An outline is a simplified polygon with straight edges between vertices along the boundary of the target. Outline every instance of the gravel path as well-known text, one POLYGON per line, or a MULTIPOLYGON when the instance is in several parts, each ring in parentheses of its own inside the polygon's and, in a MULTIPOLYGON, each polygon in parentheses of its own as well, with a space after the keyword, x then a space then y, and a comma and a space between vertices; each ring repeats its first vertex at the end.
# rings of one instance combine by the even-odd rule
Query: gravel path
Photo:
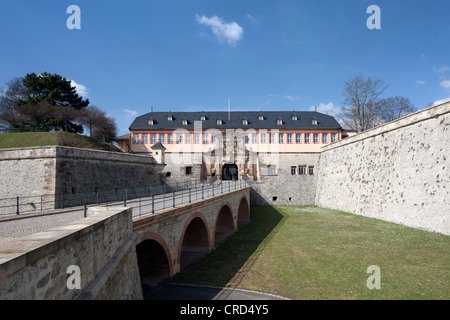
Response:
POLYGON ((84 211, 76 211, 74 212, 70 212, 41 216, 33 216, 28 218, 6 221, 0 221, 0 244, 9 242, 9 241, 36 233, 66 224, 84 218, 84 211))

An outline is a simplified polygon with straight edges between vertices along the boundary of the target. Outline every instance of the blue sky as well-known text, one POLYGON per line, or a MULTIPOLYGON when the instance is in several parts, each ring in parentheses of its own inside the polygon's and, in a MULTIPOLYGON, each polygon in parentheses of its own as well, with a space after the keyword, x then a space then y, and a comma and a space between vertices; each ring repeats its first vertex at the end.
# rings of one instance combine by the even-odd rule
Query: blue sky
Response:
POLYGON ((342 94, 344 82, 360 71, 363 75, 382 79, 390 86, 383 96, 406 96, 420 110, 428 104, 450 97, 450 0, 391 0, 387 1, 343 0, 295 0, 290 1, 240 0, 172 0, 87 1, 79 0, 63 1, 0 0, 0 87, 4 87, 7 80, 33 72, 47 72, 59 74, 77 83, 78 92, 116 119, 120 134, 124 134, 135 117, 149 112, 152 106, 154 111, 188 111, 227 110, 229 98, 232 110, 310 110, 317 106, 318 110, 331 114, 338 112, 343 100, 342 94), (381 11, 381 30, 368 30, 366 22, 371 15, 365 12, 370 5, 378 5, 381 11), (70 5, 77 5, 81 10, 81 30, 68 30, 66 22, 71 15, 65 12, 70 5))

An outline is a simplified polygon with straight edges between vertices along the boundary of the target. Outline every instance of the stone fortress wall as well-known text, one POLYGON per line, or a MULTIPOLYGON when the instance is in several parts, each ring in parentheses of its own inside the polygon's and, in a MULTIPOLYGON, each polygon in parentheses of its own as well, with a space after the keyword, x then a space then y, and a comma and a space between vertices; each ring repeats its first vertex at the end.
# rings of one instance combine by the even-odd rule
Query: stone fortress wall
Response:
POLYGON ((450 103, 448 102, 421 111, 322 148, 316 191, 316 206, 335 209, 409 226, 450 235, 450 179, 449 168, 450 146, 450 103))
POLYGON ((114 200, 123 200, 125 196, 129 198, 140 194, 148 195, 148 188, 161 188, 160 172, 163 166, 154 163, 154 159, 148 156, 56 146, 21 148, 0 150, 0 199, 8 198, 8 200, 0 200, 0 214, 15 213, 16 196, 20 197, 20 212, 40 211, 42 209, 57 209, 77 205, 96 203, 98 197, 100 202, 114 200))

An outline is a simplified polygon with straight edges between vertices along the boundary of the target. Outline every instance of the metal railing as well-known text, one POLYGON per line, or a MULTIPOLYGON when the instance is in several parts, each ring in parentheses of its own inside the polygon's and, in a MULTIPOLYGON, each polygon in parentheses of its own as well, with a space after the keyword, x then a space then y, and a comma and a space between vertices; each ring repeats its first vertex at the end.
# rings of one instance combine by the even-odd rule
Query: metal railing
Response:
POLYGON ((20 196, 0 199, 0 216, 30 214, 42 214, 58 210, 76 211, 81 210, 86 211, 88 206, 109 205, 122 205, 135 208, 133 215, 134 217, 137 211, 139 215, 148 213, 152 213, 182 204, 233 191, 248 185, 248 182, 241 180, 234 181, 223 181, 208 182, 190 181, 178 182, 172 185, 164 184, 160 186, 137 188, 131 188, 108 190, 104 190, 96 189, 92 192, 76 193, 61 193, 53 195, 20 196))
POLYGON ((186 204, 224 194, 234 191, 242 189, 249 186, 248 182, 241 180, 236 180, 232 181, 220 181, 211 185, 203 184, 196 188, 191 188, 177 192, 171 192, 173 193, 157 196, 153 196, 145 198, 140 198, 124 203, 124 206, 133 208, 133 217, 135 217, 160 211, 186 204))

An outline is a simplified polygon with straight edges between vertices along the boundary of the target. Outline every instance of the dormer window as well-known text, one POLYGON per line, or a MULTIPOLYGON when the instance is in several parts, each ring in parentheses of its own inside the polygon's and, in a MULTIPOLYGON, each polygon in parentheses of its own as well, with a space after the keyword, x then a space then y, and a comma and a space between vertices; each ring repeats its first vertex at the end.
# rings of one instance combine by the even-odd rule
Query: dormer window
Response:
POLYGON ((185 119, 183 120, 182 121, 182 125, 186 126, 188 123, 189 122, 185 119))
POLYGON ((247 119, 243 119, 242 122, 243 125, 248 125, 248 120, 247 119))
POLYGON ((206 116, 202 115, 200 118, 201 121, 205 121, 206 120, 206 116))
POLYGON ((299 118, 295 115, 294 114, 291 118, 292 120, 297 121, 298 119, 299 118))
POLYGON ((277 119, 277 125, 282 125, 283 123, 282 119, 277 119))
POLYGON ((259 115, 258 118, 258 120, 262 121, 263 119, 264 121, 264 116, 263 115, 259 115))
POLYGON ((312 125, 317 125, 318 123, 317 119, 313 119, 312 121, 312 125))
POLYGON ((218 119, 217 121, 217 125, 222 125, 223 123, 221 119, 218 119))
POLYGON ((173 117, 170 115, 168 116, 167 117, 167 121, 173 121, 173 117))
POLYGON ((148 125, 154 125, 154 120, 153 119, 149 119, 148 121, 148 125))

